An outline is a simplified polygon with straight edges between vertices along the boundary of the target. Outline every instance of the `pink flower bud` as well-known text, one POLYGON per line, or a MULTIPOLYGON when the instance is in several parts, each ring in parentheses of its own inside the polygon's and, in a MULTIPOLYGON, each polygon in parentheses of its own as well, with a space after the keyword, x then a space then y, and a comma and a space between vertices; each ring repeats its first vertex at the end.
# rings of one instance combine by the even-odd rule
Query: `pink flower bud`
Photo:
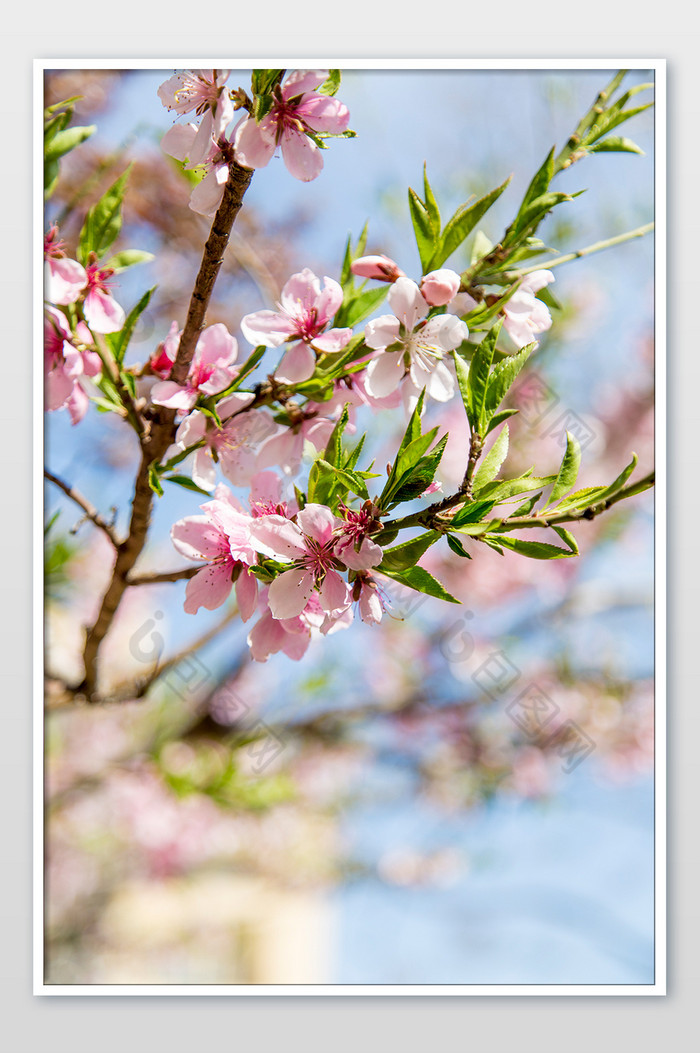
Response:
POLYGON ((394 261, 384 255, 369 255, 356 259, 351 265, 352 273, 361 277, 394 283, 398 278, 405 276, 403 272, 394 261))
POLYGON ((458 293, 461 283, 460 275, 450 269, 440 269, 429 273, 422 278, 420 290, 427 303, 432 306, 442 306, 448 304, 458 293))

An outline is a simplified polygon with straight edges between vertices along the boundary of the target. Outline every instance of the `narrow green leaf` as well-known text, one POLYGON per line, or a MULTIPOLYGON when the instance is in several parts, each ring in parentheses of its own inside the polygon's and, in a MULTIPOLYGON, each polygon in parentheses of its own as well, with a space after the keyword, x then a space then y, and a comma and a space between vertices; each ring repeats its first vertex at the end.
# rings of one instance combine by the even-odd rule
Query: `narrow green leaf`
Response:
POLYGON ((549 498, 544 507, 548 507, 554 504, 573 488, 577 477, 581 459, 580 445, 574 435, 567 431, 566 433, 567 445, 556 480, 549 498))
POLYGON ((390 578, 419 592, 450 602, 458 604, 461 602, 449 593, 440 582, 436 579, 426 570, 420 567, 415 567, 402 571, 384 571, 390 578))
POLYGON ((518 218, 528 208, 531 203, 546 193, 554 175, 554 165, 555 147, 552 147, 551 151, 538 171, 533 178, 525 194, 518 213, 518 218))
POLYGON ((336 467, 341 464, 342 448, 342 435, 348 422, 348 404, 344 405, 340 416, 334 427, 324 452, 324 459, 331 466, 336 467))
POLYGON ((376 569, 381 572, 388 571, 392 572, 405 570, 415 566, 426 550, 439 539, 440 534, 434 531, 430 531, 392 548, 384 550, 382 562, 376 569))
POLYGON ((330 69, 328 79, 316 90, 321 94, 331 96, 335 96, 341 84, 341 71, 338 69, 330 69))
POLYGON ((105 335, 105 339, 110 347, 117 363, 120 367, 139 318, 146 309, 157 286, 154 286, 145 293, 127 315, 124 325, 118 333, 105 335))
POLYGON ((424 204, 413 189, 409 188, 408 194, 409 198, 409 209, 422 268, 424 273, 431 269, 429 264, 435 250, 436 240, 439 236, 439 231, 435 231, 431 223, 429 212, 424 204))
POLYGON ((506 420, 520 411, 514 408, 509 408, 495 413, 491 419, 486 430, 486 437, 497 427, 506 420))
POLYGON ((154 255, 146 251, 134 249, 135 250, 122 250, 111 257, 105 262, 104 266, 110 268, 118 273, 132 266, 143 263, 149 262, 155 258, 154 255))
POLYGON ((466 239, 482 218, 504 191, 510 182, 511 176, 504 182, 482 198, 470 206, 464 205, 459 208, 447 223, 434 253, 428 263, 428 270, 440 268, 452 255, 466 239))
POLYGON ((530 558, 544 560, 572 557, 574 552, 548 543, 527 541, 504 534, 496 534, 495 538, 497 544, 519 554, 530 558))
POLYGON ((377 287, 364 289, 353 296, 339 308, 333 323, 335 327, 352 327, 372 313, 383 301, 387 296, 389 285, 384 285, 377 287))
POLYGON ((427 163, 424 162, 424 199, 431 225, 432 231, 439 233, 441 228, 441 217, 439 208, 433 191, 427 176, 427 163))
POLYGON ((555 476, 538 477, 526 475, 510 480, 498 481, 485 485, 481 490, 479 496, 481 500, 488 499, 499 503, 513 497, 539 489, 551 484, 555 480, 555 476))
POLYGON ((97 257, 101 258, 117 237, 122 226, 121 207, 125 193, 127 181, 132 164, 125 171, 108 189, 98 202, 90 208, 80 234, 78 255, 82 264, 86 263, 91 252, 95 253, 97 257))
POLYGON ((155 460, 149 465, 148 474, 148 480, 150 488, 160 497, 162 497, 164 492, 160 478, 158 462, 155 460))
POLYGON ((240 371, 234 381, 233 390, 237 390, 243 382, 253 371, 264 355, 267 349, 265 345, 258 345, 253 351, 242 366, 240 371))
POLYGON ((644 155, 644 151, 631 140, 625 137, 620 137, 611 136, 588 148, 588 153, 610 152, 626 152, 644 155))
POLYGON ((366 500, 370 498, 365 482, 360 475, 352 471, 346 470, 340 467, 332 465, 323 458, 319 458, 316 462, 321 467, 330 469, 344 488, 362 497, 366 500))
POLYGON ((456 528, 469 524, 481 522, 493 509, 495 502, 478 500, 478 501, 468 502, 459 509, 452 519, 451 525, 456 528))
POLYGON ((485 402, 485 409, 490 416, 498 409, 533 350, 537 345, 533 342, 519 350, 516 354, 507 357, 494 366, 489 379, 485 402))
POLYGON ((477 469, 473 481, 474 492, 478 495, 482 487, 494 480, 507 456, 509 444, 509 429, 506 423, 477 469))
POLYGON ((206 497, 210 498, 211 494, 194 483, 192 479, 186 476, 178 475, 170 475, 164 477, 165 481, 174 483, 187 490, 205 495, 206 497))
POLYGON ((45 151, 45 163, 55 162, 93 135, 98 127, 94 126, 73 127, 58 131, 51 136, 51 140, 45 151))
POLYGON ((466 550, 459 539, 453 535, 448 533, 446 536, 449 548, 457 555, 463 558, 472 559, 471 555, 466 550))

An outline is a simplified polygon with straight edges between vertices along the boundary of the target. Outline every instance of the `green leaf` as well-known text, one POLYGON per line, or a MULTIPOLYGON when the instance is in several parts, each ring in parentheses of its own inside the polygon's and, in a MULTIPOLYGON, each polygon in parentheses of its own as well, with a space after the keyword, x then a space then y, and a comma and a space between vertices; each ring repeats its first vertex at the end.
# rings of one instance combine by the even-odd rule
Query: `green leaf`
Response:
POLYGON ((432 230, 439 233, 441 226, 441 217, 439 208, 433 191, 427 176, 427 163, 424 162, 424 198, 425 204, 429 217, 432 230))
POLYGON ((111 349, 117 363, 121 366, 126 351, 139 318, 145 310, 157 286, 154 286, 145 293, 127 316, 123 327, 118 333, 106 334, 105 339, 111 349))
POLYGON ((529 475, 525 475, 514 479, 494 482, 483 486, 479 495, 480 499, 488 499, 500 503, 510 498, 542 488, 554 482, 556 476, 537 477, 529 475))
POLYGON ((451 218, 446 225, 434 254, 430 259, 427 269, 431 270, 440 268, 460 246, 509 184, 511 177, 507 178, 501 185, 470 206, 462 205, 451 218))
POLYGON ((431 268, 429 264, 435 250, 436 241, 439 237, 439 230, 435 229, 431 221, 430 214, 426 206, 413 189, 409 188, 408 194, 409 198, 409 208, 423 273, 427 273, 431 268))
POLYGON ((286 71, 283 69, 258 69, 252 71, 251 82, 251 90, 255 95, 264 94, 271 92, 274 86, 281 81, 283 76, 286 71))
POLYGON ((390 572, 403 571, 415 566, 426 550, 439 539, 440 534, 434 531, 430 531, 392 548, 385 549, 381 563, 376 569, 382 572, 388 571, 390 572))
POLYGON ((494 480, 507 456, 509 444, 509 427, 505 424, 489 451, 484 458, 475 474, 473 481, 474 492, 478 495, 482 487, 494 480))
POLYGON ((514 510, 512 514, 513 517, 529 516, 542 495, 542 491, 539 491, 531 496, 514 510))
POLYGON ((45 150, 45 163, 50 164, 58 160, 93 135, 97 129, 97 125, 67 128, 63 130, 53 131, 50 137, 50 141, 45 150))
POLYGON ((503 243, 504 247, 508 248, 521 241, 524 235, 533 233, 547 213, 559 204, 572 200, 574 195, 561 192, 548 192, 541 195, 530 203, 518 216, 508 231, 503 243))
POLYGON ((363 478, 357 473, 332 465, 323 458, 319 458, 315 463, 319 464, 320 468, 327 468, 331 470, 339 482, 341 482, 346 491, 350 491, 367 500, 369 499, 369 494, 363 478))
POLYGON ((78 255, 81 262, 86 265, 90 253, 94 252, 98 258, 101 258, 117 237, 122 226, 121 208, 125 193, 127 179, 132 165, 130 164, 125 171, 104 194, 97 203, 90 208, 80 234, 78 255))
POLYGON ((507 357, 494 366, 489 379, 485 402, 486 412, 491 416, 499 407, 532 352, 537 345, 533 342, 523 348, 515 354, 507 357))
POLYGON ((644 151, 628 138, 611 136, 588 148, 588 153, 609 152, 629 152, 644 155, 644 151))
POLYGON ((490 416, 486 409, 489 376, 495 349, 502 323, 500 319, 492 328, 476 348, 465 381, 463 364, 458 355, 454 355, 458 380, 471 430, 484 438, 490 416))
POLYGON ((186 476, 176 475, 164 476, 165 481, 172 482, 187 490, 202 494, 209 498, 212 496, 210 492, 203 489, 194 483, 192 479, 186 476))
POLYGON ((122 250, 111 257, 105 262, 104 266, 112 269, 117 273, 135 265, 149 262, 155 258, 153 254, 142 250, 122 250))
POLYGON ((328 79, 316 90, 321 94, 331 96, 335 96, 341 83, 341 71, 338 69, 330 69, 328 79))
POLYGON ((470 255, 470 267, 473 267, 475 263, 484 257, 490 254, 494 246, 492 242, 486 236, 483 231, 479 230, 475 234, 470 255))
POLYGON ((348 405, 344 405, 340 416, 334 427, 329 439, 323 455, 326 462, 335 468, 341 464, 342 450, 342 434, 348 422, 348 405))
POLYGON ((573 488, 577 477, 581 459, 580 445, 574 435, 567 431, 566 433, 567 445, 556 480, 548 500, 544 506, 545 508, 554 504, 573 488))
POLYGON ((267 349, 265 345, 259 345, 253 351, 243 365, 234 382, 233 390, 238 389, 243 381, 250 375, 264 355, 267 349))
POLYGON ((472 559, 471 555, 466 550, 459 539, 453 535, 448 533, 446 536, 449 548, 457 555, 463 558, 472 559))
POLYGON ((546 560, 571 557, 576 554, 574 551, 563 549, 557 546, 541 542, 528 541, 498 533, 495 537, 497 544, 521 555, 535 559, 546 560))
POLYGON ((524 197, 517 216, 520 217, 527 208, 547 191, 552 179, 554 175, 554 164, 555 148, 553 147, 542 165, 532 180, 524 197))
POLYGON ((490 421, 486 430, 486 437, 497 427, 506 420, 520 411, 514 408, 510 408, 501 411, 494 414, 490 421))
POLYGON ((326 504, 331 506, 333 496, 337 488, 337 478, 332 465, 322 458, 318 458, 311 466, 307 488, 308 502, 313 503, 326 504))
POLYGON ((366 246, 368 233, 368 221, 364 226, 354 250, 353 251, 351 236, 349 235, 347 240, 342 268, 341 270, 340 283, 344 291, 348 288, 352 288, 354 284, 354 277, 350 268, 352 263, 356 259, 360 257, 364 254, 366 246))
POLYGON ((472 524, 481 522, 493 509, 495 502, 479 500, 467 503, 460 508, 451 520, 451 526, 455 528, 461 527, 467 524, 472 524))
POLYGON ((384 285, 379 287, 364 289, 353 296, 339 308, 333 323, 335 327, 352 327, 372 313, 383 301, 387 295, 389 286, 384 285))
POLYGON ((428 455, 421 458, 413 468, 405 472, 400 478, 392 497, 393 503, 399 503, 413 500, 421 496, 426 489, 433 481, 449 436, 445 435, 428 455))
POLYGON ((426 570, 420 567, 415 567, 402 571, 384 571, 390 578, 416 591, 450 602, 458 604, 461 602, 453 596, 426 570))
POLYGON ((556 513, 565 512, 578 508, 583 508, 600 500, 606 488, 603 486, 593 486, 580 489, 570 494, 561 501, 556 507, 556 513))

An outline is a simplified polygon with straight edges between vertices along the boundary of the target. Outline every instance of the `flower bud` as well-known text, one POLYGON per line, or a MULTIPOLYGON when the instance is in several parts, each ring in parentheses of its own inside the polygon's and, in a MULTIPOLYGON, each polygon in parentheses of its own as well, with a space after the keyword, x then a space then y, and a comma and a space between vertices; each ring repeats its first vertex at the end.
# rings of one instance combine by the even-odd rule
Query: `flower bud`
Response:
POLYGON ((403 272, 394 261, 384 255, 369 255, 356 259, 351 265, 351 272, 358 276, 393 283, 399 278, 405 276, 403 272))
POLYGON ((460 275, 450 269, 440 269, 423 276, 421 283, 420 290, 427 303, 432 306, 442 306, 448 304, 456 295, 459 290, 461 283, 460 275))

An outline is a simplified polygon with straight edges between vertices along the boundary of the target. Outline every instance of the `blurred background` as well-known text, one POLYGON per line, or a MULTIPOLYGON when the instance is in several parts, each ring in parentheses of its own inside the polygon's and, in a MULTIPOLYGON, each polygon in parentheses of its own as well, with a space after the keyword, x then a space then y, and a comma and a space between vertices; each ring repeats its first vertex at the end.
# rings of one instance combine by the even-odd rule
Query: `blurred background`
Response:
MULTIPOLYGON (((653 982, 654 799, 653 786, 653 491, 576 528, 582 558, 541 563, 479 547, 471 563, 432 548, 422 562, 461 600, 462 608, 392 589, 392 617, 313 642, 301 664, 276 654, 264 666, 249 661, 245 625, 216 613, 183 614, 184 582, 129 589, 104 649, 104 677, 117 688, 159 660, 172 661, 146 700, 87 710, 59 705, 58 681, 80 679, 81 638, 111 572, 110 545, 56 489, 47 489, 46 639, 48 671, 46 743, 46 981, 53 984, 227 983, 646 984, 653 982)), ((497 241, 551 145, 561 146, 614 71, 353 71, 344 74, 339 96, 348 106, 358 139, 331 141, 320 178, 302 185, 276 159, 252 179, 206 321, 224 322, 246 347, 237 325, 244 314, 273 305, 288 276, 304 267, 337 278, 348 233, 355 239, 369 218, 368 251, 387 253, 413 278, 421 276, 405 198, 409 184, 419 190, 424 160, 444 215, 513 175, 512 185, 481 223, 489 239, 497 241)), ((554 323, 513 395, 509 468, 556 471, 568 427, 584 447, 580 486, 609 482, 637 452, 640 476, 653 468, 653 241, 648 236, 556 268, 554 323)), ((62 177, 46 211, 72 249, 89 204, 134 160, 118 248, 147 248, 157 259, 121 274, 117 298, 128 310, 150 286, 158 285, 126 360, 143 363, 176 319, 181 326, 210 223, 188 209, 189 183, 158 145, 171 120, 155 93, 170 71, 55 71, 46 77, 46 105, 79 94, 75 124, 97 124, 97 134, 62 161, 62 177)), ((653 220, 653 111, 646 111, 624 129, 645 155, 605 154, 585 159, 557 177, 558 189, 588 191, 547 219, 539 232, 553 250, 568 252, 653 220)), ((135 438, 114 415, 92 411, 75 429, 64 410, 46 419, 46 465, 125 527, 138 450, 135 438)), ((199 495, 166 485, 140 567, 162 571, 183 565, 168 540, 171 523, 199 511, 199 495)), ((446 489, 463 475, 466 428, 462 406, 449 404, 427 418, 451 433, 441 472, 446 489)), ((403 424, 396 413, 358 415, 358 433, 368 427, 380 465, 403 424)), ((249 88, 249 73, 234 70, 228 86, 249 88)), ((628 86, 654 78, 642 70, 629 73, 628 86)), ((469 244, 450 263, 458 270, 467 265, 469 244)))

